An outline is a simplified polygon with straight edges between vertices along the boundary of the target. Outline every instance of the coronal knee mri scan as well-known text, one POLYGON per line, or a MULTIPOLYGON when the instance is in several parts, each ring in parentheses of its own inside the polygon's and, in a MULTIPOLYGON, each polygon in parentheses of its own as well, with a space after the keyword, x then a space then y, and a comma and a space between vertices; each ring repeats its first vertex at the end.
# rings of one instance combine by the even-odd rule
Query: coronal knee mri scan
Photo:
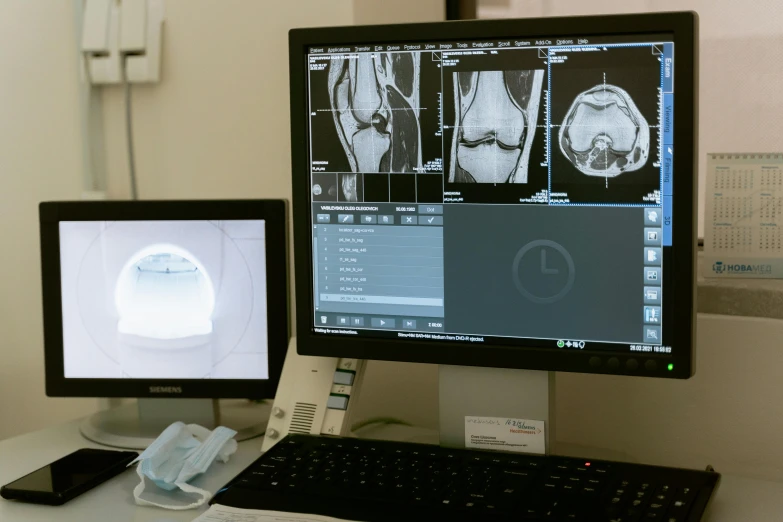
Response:
POLYGON ((650 152, 650 133, 648 124, 629 94, 622 88, 604 83, 596 86, 578 95, 571 105, 559 130, 558 139, 561 152, 578 171, 588 176, 615 177, 625 172, 631 172, 639 169, 645 165, 650 152))
MULTIPOLYGON (((332 57, 328 66, 328 87, 330 104, 338 136, 352 172, 365 173, 387 172, 392 173, 412 173, 420 171, 422 167, 420 115, 420 53, 397 52, 393 53, 363 54, 346 56, 340 55, 332 57)), ((351 201, 351 181, 343 181, 340 188, 347 201, 351 201)))
POLYGON ((538 123, 538 115, 544 77, 544 70, 508 70, 504 71, 467 71, 453 72, 455 118, 448 181, 452 183, 527 183, 531 150, 538 123))
POLYGON ((262 379, 268 377, 264 221, 169 221, 61 222, 60 227, 61 279, 65 376, 69 378, 121 378, 262 379))

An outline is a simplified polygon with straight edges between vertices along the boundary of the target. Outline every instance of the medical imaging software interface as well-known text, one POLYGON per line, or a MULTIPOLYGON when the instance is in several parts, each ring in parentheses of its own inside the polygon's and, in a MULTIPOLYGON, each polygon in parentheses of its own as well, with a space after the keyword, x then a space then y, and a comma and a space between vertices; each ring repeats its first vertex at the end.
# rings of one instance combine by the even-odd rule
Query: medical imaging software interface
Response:
POLYGON ((268 379, 265 222, 261 220, 179 221, 64 221, 59 223, 64 364, 65 378, 99 378, 268 379))
POLYGON ((664 299, 662 283, 671 259, 674 57, 672 34, 637 35, 310 46, 307 50, 309 164, 312 216, 314 306, 313 331, 320 334, 534 346, 565 350, 602 350, 672 353, 665 326, 674 303, 664 299))

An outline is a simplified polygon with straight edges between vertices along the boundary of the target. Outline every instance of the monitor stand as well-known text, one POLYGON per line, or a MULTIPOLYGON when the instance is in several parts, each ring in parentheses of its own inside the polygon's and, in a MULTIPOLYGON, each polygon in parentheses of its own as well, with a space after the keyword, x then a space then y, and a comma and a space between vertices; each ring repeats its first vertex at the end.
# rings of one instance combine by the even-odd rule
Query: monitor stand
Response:
POLYGON ((220 401, 213 399, 155 399, 139 398, 136 404, 129 404, 98 412, 84 419, 79 429, 84 437, 99 444, 118 448, 137 449, 145 449, 167 427, 174 422, 181 421, 187 424, 198 424, 209 429, 222 425, 237 431, 236 440, 241 441, 262 435, 265 431, 271 408, 271 402, 265 401, 259 403, 241 399, 220 401))
MULTIPOLYGON (((544 421, 544 429, 546 455, 551 453, 555 439, 555 373, 542 371, 439 365, 439 423, 440 445, 446 447, 465 448, 466 416, 494 417, 521 420, 544 421)), ((500 451, 509 451, 499 446, 500 451)))

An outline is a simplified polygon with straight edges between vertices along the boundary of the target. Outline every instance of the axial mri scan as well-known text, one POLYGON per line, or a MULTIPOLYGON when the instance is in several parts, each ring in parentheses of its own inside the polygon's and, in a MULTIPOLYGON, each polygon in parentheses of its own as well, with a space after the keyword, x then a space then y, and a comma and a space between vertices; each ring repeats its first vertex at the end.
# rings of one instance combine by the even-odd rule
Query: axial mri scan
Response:
POLYGON ((599 84, 577 96, 567 113, 559 132, 560 151, 579 171, 588 176, 615 177, 623 173, 637 170, 645 165, 649 155, 650 143, 650 133, 648 124, 628 93, 620 87, 607 84, 599 84))

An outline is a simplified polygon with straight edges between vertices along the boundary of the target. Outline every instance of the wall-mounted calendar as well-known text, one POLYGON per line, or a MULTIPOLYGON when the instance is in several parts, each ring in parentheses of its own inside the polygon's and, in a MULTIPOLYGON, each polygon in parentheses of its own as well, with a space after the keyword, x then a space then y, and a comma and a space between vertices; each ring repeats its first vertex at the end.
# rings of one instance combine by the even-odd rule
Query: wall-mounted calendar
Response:
POLYGON ((708 153, 707 158, 704 253, 706 264, 705 276, 710 277, 783 278, 783 244, 781 236, 783 225, 783 153, 708 153))

